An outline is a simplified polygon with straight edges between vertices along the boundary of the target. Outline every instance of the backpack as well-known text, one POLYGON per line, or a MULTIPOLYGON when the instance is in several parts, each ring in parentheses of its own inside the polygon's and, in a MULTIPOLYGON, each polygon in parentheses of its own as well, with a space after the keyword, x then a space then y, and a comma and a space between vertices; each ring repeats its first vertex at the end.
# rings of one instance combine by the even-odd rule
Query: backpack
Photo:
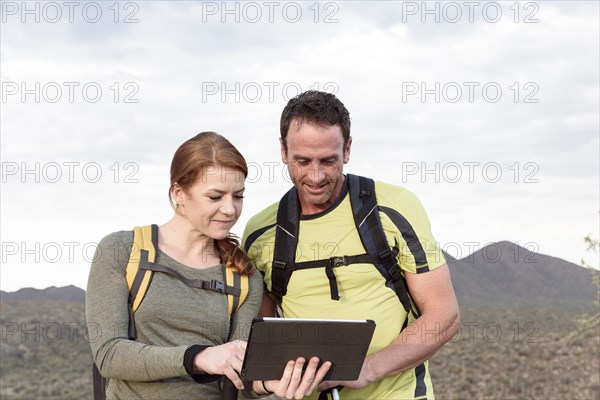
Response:
MULTIPOLYGON (((379 212, 398 214, 394 210, 377 205, 374 180, 365 177, 347 174, 350 199, 355 225, 366 253, 357 255, 345 256, 335 256, 330 258, 311 261, 295 262, 298 239, 300 211, 296 189, 292 188, 284 195, 279 204, 276 227, 273 261, 271 271, 272 292, 279 303, 286 294, 288 283, 293 271, 310 268, 325 268, 325 273, 329 281, 331 296, 331 300, 339 300, 339 296, 334 268, 357 263, 372 263, 386 280, 386 285, 396 293, 407 314, 411 312, 416 319, 420 314, 418 307, 412 303, 406 282, 397 261, 399 251, 397 243, 393 248, 389 247, 381 222, 379 212)), ((406 327, 408 322, 407 318, 402 329, 406 327)))
MULTIPOLYGON (((148 289, 154 272, 160 272, 167 273, 191 287, 213 290, 227 295, 228 311, 230 319, 247 297, 249 289, 248 276, 239 274, 234 268, 227 265, 223 266, 225 282, 215 281, 188 280, 176 271, 168 267, 154 263, 158 246, 158 225, 153 225, 134 228, 134 238, 128 263, 126 269, 126 278, 129 291, 128 303, 129 319, 128 336, 130 340, 135 340, 137 336, 135 328, 134 314, 140 305, 148 289)), ((93 367, 93 382, 94 400, 103 400, 107 398, 105 392, 107 379, 102 377, 95 363, 93 367)))

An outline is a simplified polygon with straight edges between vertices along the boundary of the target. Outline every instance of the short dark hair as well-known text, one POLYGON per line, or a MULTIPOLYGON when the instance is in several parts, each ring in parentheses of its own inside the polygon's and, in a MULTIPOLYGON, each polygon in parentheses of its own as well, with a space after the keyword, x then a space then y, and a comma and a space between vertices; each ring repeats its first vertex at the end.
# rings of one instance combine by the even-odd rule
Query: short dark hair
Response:
POLYGON ((280 123, 280 131, 281 137, 284 147, 287 153, 287 142, 286 138, 292 120, 297 119, 299 124, 308 123, 331 126, 335 125, 339 125, 342 131, 344 146, 348 143, 350 136, 350 127, 351 125, 349 113, 343 103, 334 95, 330 93, 312 90, 309 90, 289 100, 286 106, 282 112, 280 123))

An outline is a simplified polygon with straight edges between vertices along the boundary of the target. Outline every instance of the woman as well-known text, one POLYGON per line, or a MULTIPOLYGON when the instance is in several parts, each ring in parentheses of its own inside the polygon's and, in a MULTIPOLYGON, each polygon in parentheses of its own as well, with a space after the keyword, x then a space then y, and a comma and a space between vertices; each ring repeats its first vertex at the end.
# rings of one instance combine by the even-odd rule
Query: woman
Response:
POLYGON ((136 340, 130 340, 129 323, 130 314, 128 302, 129 291, 125 277, 125 271, 130 257, 133 241, 133 231, 123 231, 110 234, 100 242, 89 274, 86 308, 88 326, 95 328, 97 335, 91 343, 94 360, 101 374, 108 379, 106 398, 221 399, 221 383, 213 376, 227 375, 239 390, 243 386, 236 372, 240 371, 246 343, 237 339, 246 339, 252 318, 257 315, 262 295, 262 280, 260 274, 255 274, 249 259, 229 232, 241 214, 247 165, 243 157, 229 141, 214 132, 204 132, 180 145, 172 160, 169 199, 175 211, 172 219, 158 228, 158 249, 154 263, 166 267, 189 281, 224 282, 224 263, 228 263, 241 275, 248 276, 248 296, 230 319, 228 312, 227 296, 216 291, 193 287, 169 273, 154 272, 142 301, 134 314, 136 340))
MULTIPOLYGON (((245 159, 227 139, 213 132, 203 132, 181 145, 172 159, 169 198, 175 212, 171 220, 158 228, 155 258, 142 269, 139 259, 134 263, 137 271, 147 268, 153 269, 151 280, 140 302, 131 298, 126 276, 134 247, 133 231, 122 231, 109 234, 99 243, 89 275, 86 306, 87 323, 97 331, 94 340, 90 340, 94 361, 101 375, 108 380, 105 398, 182 399, 222 399, 223 389, 221 375, 229 378, 238 390, 245 388, 239 377, 251 321, 258 313, 262 296, 262 278, 253 268, 247 256, 229 232, 242 212, 244 182, 248 172, 245 159), (228 296, 222 292, 228 281, 224 276, 226 267, 234 269, 236 274, 247 277, 248 294, 239 307, 228 312, 228 296)), ((313 391, 329 368, 329 362, 317 370, 318 359, 313 358, 303 374, 303 359, 288 362, 280 381, 246 383, 245 393, 253 397, 275 392, 289 398, 302 396, 313 391)))

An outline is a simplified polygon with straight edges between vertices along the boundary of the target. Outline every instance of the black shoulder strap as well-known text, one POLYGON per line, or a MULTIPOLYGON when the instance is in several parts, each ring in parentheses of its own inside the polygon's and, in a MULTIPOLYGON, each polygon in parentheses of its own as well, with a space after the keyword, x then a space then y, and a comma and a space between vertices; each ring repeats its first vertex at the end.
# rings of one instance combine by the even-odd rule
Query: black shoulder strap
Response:
POLYGON ((339 300, 337 285, 333 268, 354 263, 373 263, 386 281, 386 286, 394 290, 407 313, 411 311, 416 318, 419 314, 418 308, 411 302, 406 282, 397 261, 398 249, 389 247, 381 222, 375 191, 375 185, 373 180, 365 177, 347 174, 350 197, 354 221, 366 253, 361 255, 332 257, 328 259, 295 263, 298 239, 300 212, 296 190, 293 188, 284 195, 280 201, 278 210, 273 261, 271 274, 272 284, 271 290, 280 300, 286 294, 288 282, 294 270, 309 268, 324 267, 329 280, 333 300, 339 300))
POLYGON ((412 312, 416 316, 411 304, 407 286, 396 258, 398 253, 397 249, 392 250, 389 246, 380 219, 375 190, 375 185, 373 180, 365 177, 348 174, 351 205, 357 230, 367 254, 377 256, 379 262, 374 264, 386 280, 386 285, 395 291, 407 313, 412 312))
POLYGON ((295 262, 299 228, 300 207, 299 207, 296 188, 292 188, 284 195, 280 201, 277 214, 277 221, 271 279, 272 283, 271 292, 280 298, 286 294, 288 281, 293 271, 292 267, 295 262))

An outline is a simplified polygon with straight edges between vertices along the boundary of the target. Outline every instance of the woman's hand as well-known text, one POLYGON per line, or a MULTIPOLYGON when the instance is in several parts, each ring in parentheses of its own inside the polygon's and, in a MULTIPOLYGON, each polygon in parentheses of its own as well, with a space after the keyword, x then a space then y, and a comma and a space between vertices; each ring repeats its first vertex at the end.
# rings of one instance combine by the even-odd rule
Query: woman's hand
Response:
POLYGON ((221 345, 209 347, 197 354, 194 359, 194 367, 199 371, 214 375, 224 375, 228 377, 239 390, 243 389, 243 385, 238 373, 241 371, 247 343, 245 341, 237 340, 235 341, 226 343, 221 345))
POLYGON ((288 399, 301 399, 311 394, 322 380, 331 367, 331 363, 327 360, 318 370, 319 359, 316 357, 311 358, 303 374, 302 371, 306 360, 301 357, 294 361, 289 361, 280 380, 274 380, 255 383, 256 387, 261 388, 258 390, 263 391, 261 387, 264 383, 264 388, 278 396, 288 399))

